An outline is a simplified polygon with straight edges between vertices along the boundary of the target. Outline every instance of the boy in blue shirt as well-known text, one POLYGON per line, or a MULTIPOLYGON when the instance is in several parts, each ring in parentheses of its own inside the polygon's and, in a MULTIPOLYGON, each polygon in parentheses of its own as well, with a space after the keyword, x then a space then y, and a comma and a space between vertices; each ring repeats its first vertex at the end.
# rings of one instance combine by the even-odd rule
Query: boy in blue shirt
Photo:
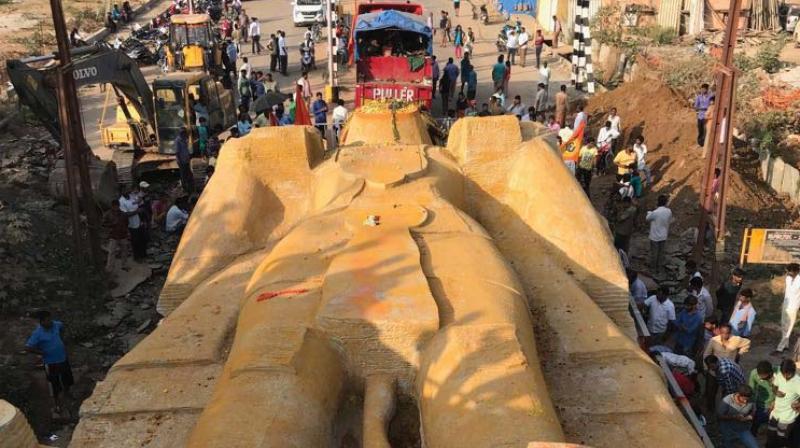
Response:
POLYGON ((325 128, 327 120, 327 116, 328 108, 327 103, 323 100, 322 93, 317 92, 316 99, 312 105, 312 112, 314 116, 315 126, 320 132, 324 139, 325 136, 325 128))
POLYGON ((70 387, 74 382, 65 347, 61 337, 64 326, 62 322, 52 320, 50 312, 42 311, 38 314, 39 324, 26 342, 26 351, 40 355, 44 365, 46 376, 51 387, 51 391, 54 401, 54 412, 61 414, 61 392, 68 394, 70 387))
POLYGON ((207 120, 204 116, 199 118, 199 123, 197 127, 198 137, 198 147, 200 155, 204 158, 208 158, 208 153, 207 149, 209 137, 209 130, 207 120))

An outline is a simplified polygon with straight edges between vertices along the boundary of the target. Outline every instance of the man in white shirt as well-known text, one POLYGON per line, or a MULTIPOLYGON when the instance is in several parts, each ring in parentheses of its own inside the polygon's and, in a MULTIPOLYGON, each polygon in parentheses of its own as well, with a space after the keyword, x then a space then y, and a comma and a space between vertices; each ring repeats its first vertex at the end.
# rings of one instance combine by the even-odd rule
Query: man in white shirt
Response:
POLYGON ((778 345, 776 351, 780 353, 785 351, 790 341, 791 335, 796 321, 798 310, 800 307, 800 274, 800 266, 796 263, 792 263, 787 266, 787 274, 785 280, 785 290, 781 318, 781 340, 778 345))
POLYGON ((311 84, 308 78, 308 72, 303 72, 301 78, 298 79, 297 84, 299 86, 301 86, 303 99, 304 99, 307 106, 309 106, 311 98, 314 96, 312 91, 311 84))
POLYGON ((278 41, 279 71, 285 76, 287 75, 288 65, 288 52, 286 39, 284 30, 277 33, 279 34, 278 41))
POLYGON ((508 51, 508 60, 512 66, 515 65, 515 57, 517 53, 519 45, 518 37, 514 30, 509 30, 508 34, 506 46, 508 51))
POLYGON ((650 171, 646 163, 647 147, 644 142, 644 137, 640 135, 636 137, 633 147, 633 149, 636 155, 637 163, 637 169, 640 173, 644 173, 646 181, 649 185, 651 182, 651 176, 650 171))
POLYGON ((577 113, 574 120, 573 129, 578 130, 581 123, 585 123, 588 124, 588 116, 584 110, 586 106, 582 103, 579 103, 577 107, 577 113))
POLYGON ((650 225, 649 235, 650 245, 650 266, 654 275, 660 274, 662 268, 666 242, 668 237, 670 224, 673 220, 673 215, 671 210, 667 207, 668 197, 665 195, 659 195, 657 204, 658 206, 655 210, 647 212, 646 220, 650 225))
POLYGON ((332 120, 334 125, 339 125, 339 126, 343 125, 346 120, 348 115, 348 111, 344 105, 344 100, 338 98, 337 102, 337 106, 333 109, 332 116, 332 120))
POLYGON ((251 53, 256 54, 260 54, 262 47, 260 43, 261 30, 259 21, 256 17, 252 17, 249 26, 248 32, 252 39, 251 53))
POLYGON ((512 104, 507 107, 507 112, 512 115, 520 117, 526 113, 527 107, 521 101, 521 95, 516 95, 513 100, 512 104))
POLYGON ((186 197, 179 197, 176 201, 170 208, 167 213, 165 223, 166 231, 169 233, 181 233, 183 230, 188 220, 189 216, 187 209, 186 197))
POLYGON ((621 134, 621 120, 618 114, 616 108, 612 107, 606 120, 611 123, 611 129, 614 131, 615 135, 612 140, 612 148, 617 149, 616 143, 617 139, 621 134))
POLYGON ((141 203, 139 197, 133 194, 130 188, 126 188, 122 195, 119 199, 120 209, 128 218, 128 228, 130 233, 133 256, 136 261, 140 261, 146 257, 147 235, 147 231, 143 226, 139 215, 141 203))
POLYGON ((659 354, 670 367, 677 369, 688 375, 696 374, 696 363, 689 357, 669 352, 660 352, 659 354))
POLYGON ((709 291, 704 285, 702 277, 692 277, 690 280, 689 286, 687 290, 688 293, 698 298, 698 309, 703 315, 704 319, 712 316, 715 310, 712 298, 709 291))
POLYGON ((651 334, 651 345, 660 343, 666 333, 670 323, 676 319, 675 308, 673 303, 667 296, 667 289, 664 287, 660 287, 656 294, 646 299, 644 303, 648 315, 647 324, 648 329, 651 334))
POLYGON ((251 78, 252 68, 252 67, 247 57, 242 57, 243 65, 240 67, 239 72, 244 71, 246 72, 246 78, 249 79, 251 78))
POLYGON ((520 66, 525 68, 527 50, 528 48, 528 43, 530 39, 529 35, 524 27, 522 27, 517 39, 518 41, 518 45, 520 56, 520 66))
POLYGON ((606 120, 611 123, 611 128, 618 133, 622 132, 621 131, 621 121, 616 108, 612 107, 606 120))
POLYGON ((639 277, 638 272, 629 268, 626 273, 628 278, 629 283, 629 287, 630 293, 637 305, 642 305, 647 298, 647 288, 644 282, 639 277))
POLYGON ((536 109, 537 113, 544 114, 548 107, 548 94, 546 86, 544 83, 538 83, 537 87, 537 91, 535 97, 535 102, 534 106, 536 109))
POLYGON ((551 71, 549 67, 547 62, 543 62, 539 72, 542 77, 542 81, 541 81, 545 86, 545 90, 549 92, 549 84, 551 73, 551 71))
POLYGON ((605 125, 599 130, 597 140, 597 144, 599 148, 607 147, 610 150, 613 143, 613 141, 619 134, 614 131, 610 121, 606 121, 605 125))

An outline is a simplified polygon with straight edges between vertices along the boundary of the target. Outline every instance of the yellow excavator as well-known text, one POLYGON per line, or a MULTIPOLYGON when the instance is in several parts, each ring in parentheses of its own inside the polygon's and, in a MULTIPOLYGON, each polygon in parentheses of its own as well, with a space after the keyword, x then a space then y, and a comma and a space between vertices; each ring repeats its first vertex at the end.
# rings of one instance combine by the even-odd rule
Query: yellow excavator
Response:
POLYGON ((178 14, 170 18, 169 41, 167 59, 170 67, 180 71, 203 71, 214 74, 218 74, 222 66, 222 58, 220 44, 213 30, 213 22, 208 14, 178 14))
MULTIPOLYGON (((114 150, 112 159, 116 165, 118 183, 128 186, 146 171, 175 168, 175 140, 181 128, 190 128, 190 148, 196 143, 196 118, 195 105, 199 103, 208 113, 208 124, 210 132, 226 130, 236 123, 235 102, 232 93, 205 72, 178 72, 156 77, 151 83, 147 81, 135 62, 123 52, 104 45, 78 48, 73 51, 73 76, 78 87, 96 84, 107 85, 105 111, 108 107, 113 95, 116 99, 116 118, 112 124, 106 124, 104 114, 99 123, 103 145, 114 150)), ((36 68, 28 64, 40 63, 53 58, 48 56, 21 60, 7 60, 7 71, 20 102, 30 107, 58 142, 60 136, 54 69, 50 67, 36 68)))

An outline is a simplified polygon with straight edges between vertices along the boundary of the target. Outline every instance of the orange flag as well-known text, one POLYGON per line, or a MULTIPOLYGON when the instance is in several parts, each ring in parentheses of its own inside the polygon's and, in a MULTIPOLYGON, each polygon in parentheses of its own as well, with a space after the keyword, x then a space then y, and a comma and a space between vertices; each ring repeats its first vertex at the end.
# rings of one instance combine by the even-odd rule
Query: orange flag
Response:
POLYGON ((577 162, 584 137, 585 126, 586 124, 584 120, 574 132, 571 137, 560 146, 563 160, 571 160, 577 162))
POLYGON ((312 124, 309 112, 305 103, 302 93, 303 86, 297 85, 295 95, 295 125, 306 125, 311 126, 312 124))

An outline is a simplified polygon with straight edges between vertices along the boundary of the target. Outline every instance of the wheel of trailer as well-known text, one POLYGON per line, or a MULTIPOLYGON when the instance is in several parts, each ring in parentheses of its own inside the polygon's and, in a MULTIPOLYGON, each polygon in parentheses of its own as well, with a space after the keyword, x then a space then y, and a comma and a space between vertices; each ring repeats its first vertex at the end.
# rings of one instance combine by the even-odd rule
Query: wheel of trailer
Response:
POLYGON ((208 164, 206 160, 200 158, 196 158, 190 160, 190 165, 193 177, 195 190, 200 191, 205 185, 208 164))
POLYGON ((117 180, 119 185, 122 190, 133 185, 134 177, 134 172, 135 152, 132 150, 125 150, 117 149, 113 151, 112 160, 115 163, 117 172, 117 180))

